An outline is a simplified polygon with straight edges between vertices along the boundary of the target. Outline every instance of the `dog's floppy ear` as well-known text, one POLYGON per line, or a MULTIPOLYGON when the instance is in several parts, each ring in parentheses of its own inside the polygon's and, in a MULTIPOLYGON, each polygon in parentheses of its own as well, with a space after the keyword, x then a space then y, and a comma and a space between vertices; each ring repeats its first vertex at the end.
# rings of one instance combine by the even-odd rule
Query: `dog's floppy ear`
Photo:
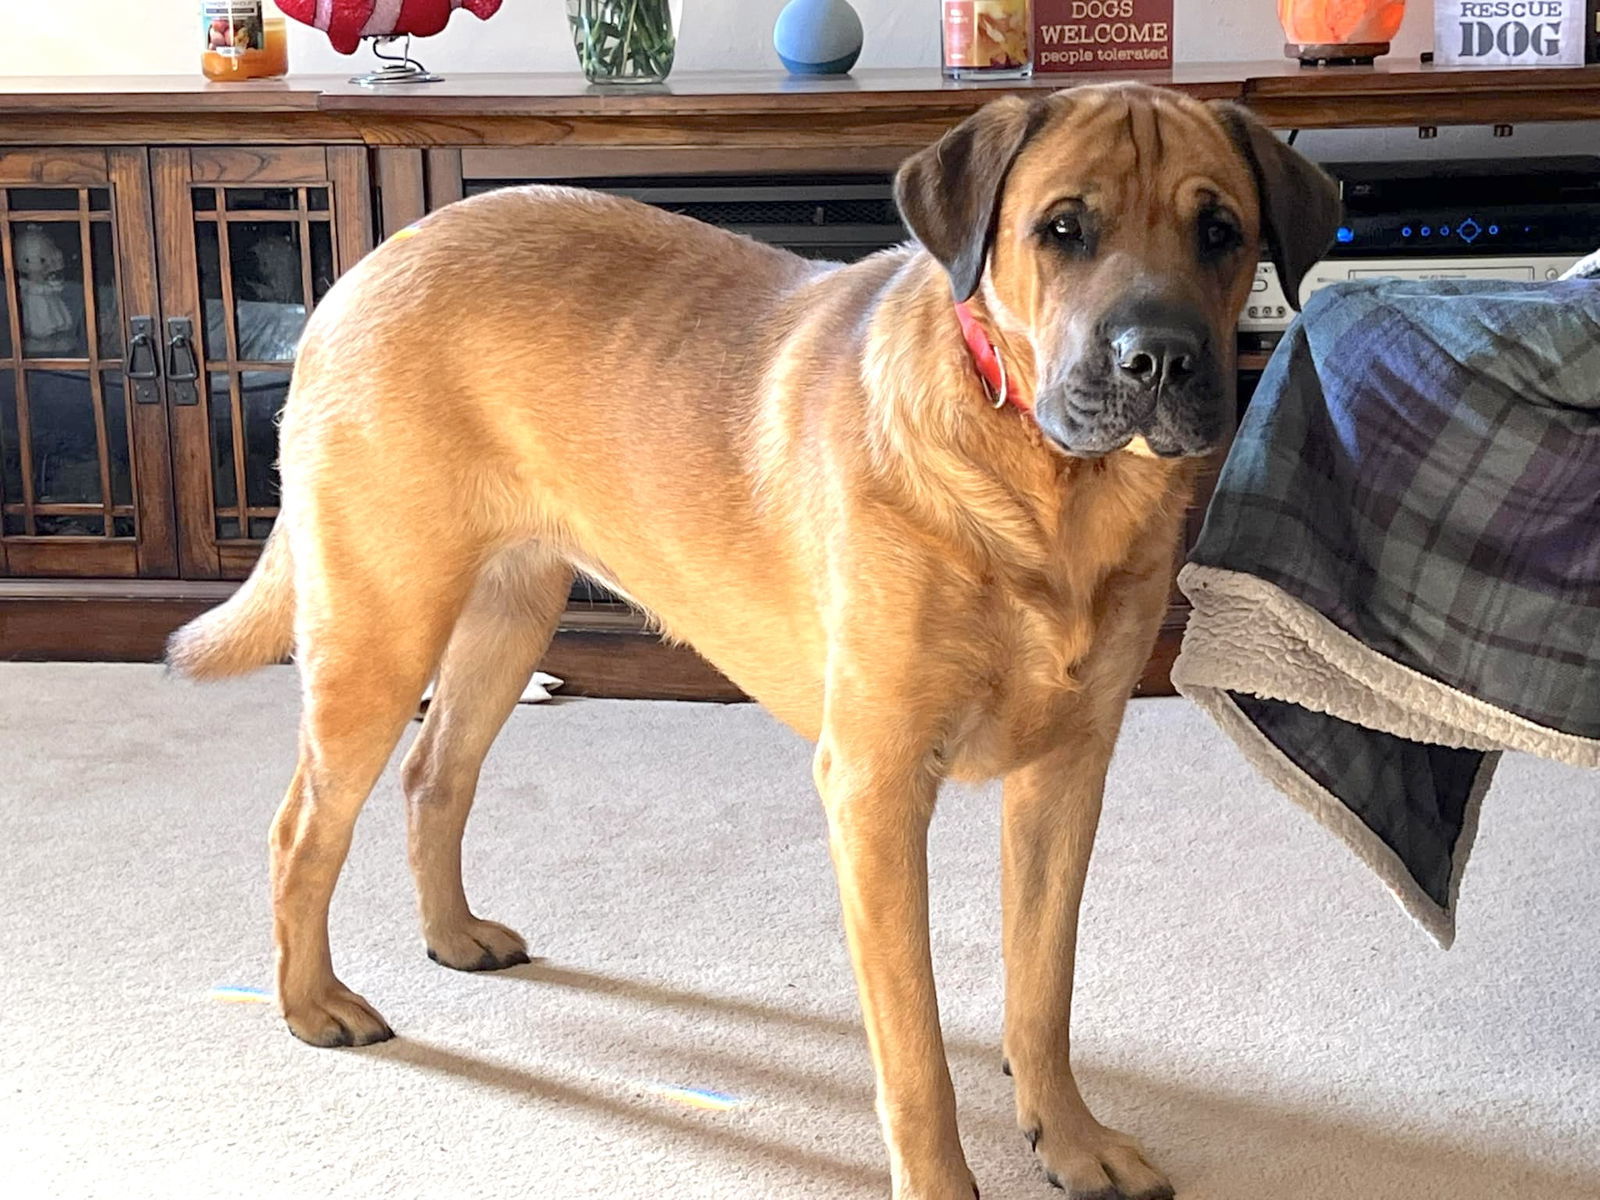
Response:
POLYGON ((1249 165, 1257 185, 1262 226, 1283 293, 1297 312, 1301 280, 1313 265, 1322 258, 1333 241, 1341 219, 1342 208, 1336 183, 1319 167, 1280 140, 1257 117, 1242 106, 1228 102, 1215 102, 1213 107, 1221 123, 1249 165))
POLYGON ((1046 112, 1045 104, 1008 96, 984 106, 932 145, 907 159, 896 174, 894 190, 896 203, 908 228, 947 271, 956 300, 965 300, 977 290, 992 242, 1004 181, 1015 158, 1046 112))

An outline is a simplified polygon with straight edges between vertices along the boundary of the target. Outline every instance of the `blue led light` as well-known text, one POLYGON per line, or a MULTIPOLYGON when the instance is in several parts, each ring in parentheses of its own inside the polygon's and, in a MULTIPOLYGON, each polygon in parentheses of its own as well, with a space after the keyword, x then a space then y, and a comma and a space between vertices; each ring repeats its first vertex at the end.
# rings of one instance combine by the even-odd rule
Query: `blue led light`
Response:
POLYGON ((1424 237, 1430 236, 1432 232, 1431 226, 1421 226, 1420 234, 1424 237))
POLYGON ((1413 228, 1408 225, 1401 229, 1402 237, 1409 238, 1413 236, 1413 228))
POLYGON ((1440 236, 1445 237, 1449 236, 1450 232, 1450 227, 1447 225, 1442 225, 1439 230, 1440 236))
POLYGON ((1497 236, 1500 232, 1500 227, 1496 224, 1491 224, 1488 229, 1489 234, 1492 236, 1497 236))
POLYGON ((1355 236, 1354 232, 1351 228, 1342 226, 1337 230, 1336 237, 1338 242, 1347 244, 1353 241, 1355 236))

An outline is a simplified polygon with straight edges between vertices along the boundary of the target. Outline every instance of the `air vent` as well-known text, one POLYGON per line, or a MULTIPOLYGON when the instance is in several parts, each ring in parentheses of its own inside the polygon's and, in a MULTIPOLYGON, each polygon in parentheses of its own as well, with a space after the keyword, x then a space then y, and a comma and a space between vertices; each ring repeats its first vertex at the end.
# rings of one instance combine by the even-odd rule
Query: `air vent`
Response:
MULTIPOLYGON (((885 175, 841 175, 811 176, 781 175, 748 177, 712 176, 584 179, 574 178, 544 181, 600 190, 627 197, 814 258, 853 261, 908 238, 893 200, 891 179, 885 175)), ((514 180, 478 181, 468 184, 468 195, 522 183, 514 180)))

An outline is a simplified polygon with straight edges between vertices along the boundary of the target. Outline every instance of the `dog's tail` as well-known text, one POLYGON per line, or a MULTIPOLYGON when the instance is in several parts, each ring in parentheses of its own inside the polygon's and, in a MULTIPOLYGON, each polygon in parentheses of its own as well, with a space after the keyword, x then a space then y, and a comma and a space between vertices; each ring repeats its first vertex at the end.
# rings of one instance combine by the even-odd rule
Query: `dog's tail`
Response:
POLYGON ((180 628, 167 640, 166 663, 171 670, 200 682, 238 675, 283 660, 292 649, 294 608, 293 567, 287 536, 282 530, 272 533, 253 572, 230 599, 180 628))

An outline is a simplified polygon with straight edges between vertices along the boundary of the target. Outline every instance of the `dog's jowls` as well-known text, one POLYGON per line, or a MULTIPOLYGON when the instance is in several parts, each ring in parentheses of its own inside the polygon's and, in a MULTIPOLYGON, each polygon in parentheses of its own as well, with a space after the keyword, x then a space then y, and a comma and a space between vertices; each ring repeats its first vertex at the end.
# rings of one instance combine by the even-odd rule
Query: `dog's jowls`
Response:
POLYGON ((1095 1122, 1080 1097, 1069 1063, 1069 1018, 1078 909, 1107 766, 1124 707, 1165 608, 1182 513, 1199 456, 1217 447, 1228 425, 1233 329, 1265 237, 1290 293, 1331 237, 1338 207, 1328 181, 1241 110, 1130 84, 995 101, 901 168, 896 195, 918 242, 845 267, 822 265, 635 203, 564 188, 513 188, 451 205, 372 253, 335 285, 309 322, 282 425, 283 513, 256 572, 232 600, 174 635, 170 662, 200 679, 235 673, 294 652, 305 684, 300 762, 270 836, 278 998, 291 1030, 314 1045, 365 1044, 391 1036, 383 1018, 333 974, 326 915, 356 815, 433 675, 439 689, 404 767, 412 863, 429 954, 468 971, 527 961, 522 937, 471 912, 460 881, 460 841, 482 759, 549 641, 576 569, 614 586, 811 740, 877 1082, 879 1108, 898 1200, 970 1200, 976 1190, 960 1145, 930 965, 925 837, 942 777, 1003 778, 1005 1053, 1015 1078, 1017 1118, 1049 1178, 1079 1198, 1149 1200, 1172 1193, 1132 1140, 1095 1122), (1015 405, 991 407, 954 313, 963 299, 1001 357, 1015 405))

